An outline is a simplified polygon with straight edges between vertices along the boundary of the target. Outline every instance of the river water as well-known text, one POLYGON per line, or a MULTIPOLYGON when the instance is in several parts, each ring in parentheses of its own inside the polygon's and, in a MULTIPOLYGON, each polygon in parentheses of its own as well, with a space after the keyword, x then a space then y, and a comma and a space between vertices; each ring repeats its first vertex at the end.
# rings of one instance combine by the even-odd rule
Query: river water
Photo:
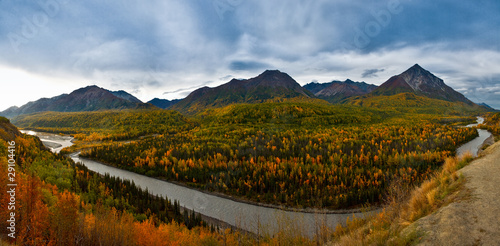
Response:
MULTIPOLYGON (((76 162, 81 162, 91 170, 101 174, 107 173, 113 176, 133 181, 137 185, 155 195, 167 196, 171 200, 177 200, 182 207, 195 211, 209 217, 214 218, 244 230, 252 232, 260 235, 267 234, 273 235, 280 230, 286 230, 304 234, 308 236, 314 236, 321 226, 326 225, 330 227, 334 227, 339 223, 345 224, 347 218, 352 216, 363 217, 367 213, 352 213, 337 211, 329 211, 329 213, 315 213, 288 211, 245 203, 209 194, 165 181, 160 180, 102 164, 97 162, 79 157, 78 153, 74 153, 69 156, 76 162)), ((71 146, 73 138, 67 136, 29 131, 24 131, 24 133, 38 136, 42 141, 51 148, 53 152, 58 152, 65 147, 71 146)), ((461 155, 467 151, 477 155, 477 151, 487 137, 491 136, 488 131, 479 130, 479 137, 457 149, 457 155, 461 155)), ((484 119, 478 117, 478 124, 484 119)), ((477 124, 467 126, 470 127, 476 126, 477 124)))
MULTIPOLYGON (((473 157, 477 157, 478 155, 479 150, 485 141, 487 139, 493 135, 489 132, 489 131, 481 129, 477 129, 479 136, 473 140, 459 147, 456 151, 457 156, 460 157, 464 155, 465 153, 469 152, 471 153, 473 157)), ((476 124, 472 124, 465 126, 468 127, 475 127, 484 122, 484 118, 480 117, 478 117, 477 122, 476 124)))
POLYGON ((58 153, 64 148, 69 147, 74 144, 71 142, 74 138, 70 136, 64 135, 58 135, 49 133, 39 132, 21 130, 22 133, 39 137, 39 138, 45 146, 50 148, 52 152, 57 153, 58 153))

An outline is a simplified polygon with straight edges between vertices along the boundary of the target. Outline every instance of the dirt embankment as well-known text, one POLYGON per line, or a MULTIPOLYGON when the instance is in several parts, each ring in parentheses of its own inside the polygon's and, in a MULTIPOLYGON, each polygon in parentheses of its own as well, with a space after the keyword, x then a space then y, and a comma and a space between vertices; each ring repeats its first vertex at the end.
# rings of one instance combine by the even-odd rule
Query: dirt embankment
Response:
POLYGON ((466 181, 464 189, 459 192, 463 193, 460 197, 465 197, 442 208, 432 214, 417 221, 407 229, 412 230, 416 229, 418 233, 423 233, 422 239, 419 245, 500 245, 500 141, 485 150, 480 158, 474 161, 468 166, 459 171, 466 177, 466 181))

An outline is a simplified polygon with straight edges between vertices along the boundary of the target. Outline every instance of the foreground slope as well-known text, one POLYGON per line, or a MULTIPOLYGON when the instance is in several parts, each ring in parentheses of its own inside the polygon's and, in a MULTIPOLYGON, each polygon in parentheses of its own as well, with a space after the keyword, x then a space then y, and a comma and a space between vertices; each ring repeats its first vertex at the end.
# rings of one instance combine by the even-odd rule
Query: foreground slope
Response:
POLYGON ((466 178, 465 188, 463 192, 471 192, 466 196, 470 198, 452 203, 433 214, 418 220, 412 227, 425 234, 420 245, 497 245, 500 240, 500 220, 497 218, 500 213, 500 191, 497 186, 500 182, 500 166, 498 161, 500 158, 500 142, 498 142, 486 150, 483 157, 474 161, 468 166, 462 169, 461 172, 466 178))

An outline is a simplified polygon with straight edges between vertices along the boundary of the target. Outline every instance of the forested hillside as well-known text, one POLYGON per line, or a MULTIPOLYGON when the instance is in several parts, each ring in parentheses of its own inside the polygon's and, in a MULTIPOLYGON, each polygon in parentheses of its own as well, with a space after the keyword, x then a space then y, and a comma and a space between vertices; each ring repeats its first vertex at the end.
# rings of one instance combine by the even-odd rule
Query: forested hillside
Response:
POLYGON ((483 113, 487 111, 485 108, 477 105, 472 105, 462 102, 452 102, 420 96, 410 92, 393 95, 381 95, 377 96, 369 95, 349 98, 344 101, 344 103, 365 107, 385 109, 393 109, 401 112, 423 114, 450 115, 470 115, 476 113, 483 113))
POLYGON ((40 131, 70 134, 83 134, 100 140, 109 139, 114 140, 125 139, 129 139, 149 134, 162 134, 175 133, 193 128, 197 124, 174 111, 162 110, 114 110, 112 111, 82 112, 63 113, 61 112, 46 112, 19 116, 13 119, 13 123, 20 127, 40 131))

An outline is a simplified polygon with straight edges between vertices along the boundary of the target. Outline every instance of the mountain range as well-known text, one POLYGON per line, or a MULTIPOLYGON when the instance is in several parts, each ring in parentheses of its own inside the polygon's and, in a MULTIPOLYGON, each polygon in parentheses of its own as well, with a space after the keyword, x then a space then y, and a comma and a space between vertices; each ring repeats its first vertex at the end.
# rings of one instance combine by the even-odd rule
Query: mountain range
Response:
POLYGON ((94 111, 110 109, 150 108, 155 107, 152 105, 143 103, 138 99, 132 95, 124 91, 111 91, 95 86, 89 86, 87 87, 78 89, 68 94, 64 94, 51 98, 42 98, 36 101, 30 102, 20 107, 11 107, 0 113, 0 115, 10 118, 20 115, 46 111, 67 112, 94 111))
MULTIPOLYGON (((206 87, 199 88, 191 93, 184 99, 168 100, 155 98, 147 103, 142 102, 132 95, 122 90, 118 91, 111 91, 95 86, 90 86, 78 89, 68 94, 64 94, 51 98, 44 98, 26 104, 20 107, 12 107, 0 113, 0 115, 10 118, 20 115, 46 111, 69 112, 92 111, 115 109, 155 108, 172 109, 187 115, 193 115, 210 108, 218 108, 237 103, 249 103, 280 102, 288 100, 314 102, 347 103, 361 105, 374 105, 374 98, 383 98, 387 100, 388 96, 397 95, 403 93, 409 93, 421 97, 441 100, 449 102, 458 102, 473 106, 477 105, 464 96, 445 84, 443 80, 437 77, 417 64, 402 73, 391 78, 379 86, 368 84, 364 82, 355 82, 351 80, 341 81, 334 81, 327 83, 309 83, 303 87, 287 74, 277 70, 267 70, 256 77, 248 79, 235 79, 214 88, 206 87)), ((410 95, 399 98, 412 98, 410 95)))
POLYGON ((347 79, 346 81, 334 81, 327 83, 310 83, 305 85, 304 88, 312 92, 316 96, 321 99, 323 99, 331 103, 336 103, 340 102, 345 99, 350 97, 364 95, 370 93, 378 87, 376 85, 368 84, 364 82, 355 82, 351 80, 347 79))
POLYGON ((166 109, 174 105, 180 101, 181 101, 181 99, 177 99, 171 100, 155 98, 147 102, 148 103, 153 105, 159 108, 166 109))
POLYGON ((230 104, 239 103, 258 103, 274 101, 280 101, 292 98, 315 98, 314 94, 300 86, 294 79, 287 74, 276 70, 267 70, 255 78, 241 80, 233 79, 227 83, 214 88, 204 87, 196 90, 170 108, 186 114, 195 114, 205 109, 209 108, 222 107, 230 104))

